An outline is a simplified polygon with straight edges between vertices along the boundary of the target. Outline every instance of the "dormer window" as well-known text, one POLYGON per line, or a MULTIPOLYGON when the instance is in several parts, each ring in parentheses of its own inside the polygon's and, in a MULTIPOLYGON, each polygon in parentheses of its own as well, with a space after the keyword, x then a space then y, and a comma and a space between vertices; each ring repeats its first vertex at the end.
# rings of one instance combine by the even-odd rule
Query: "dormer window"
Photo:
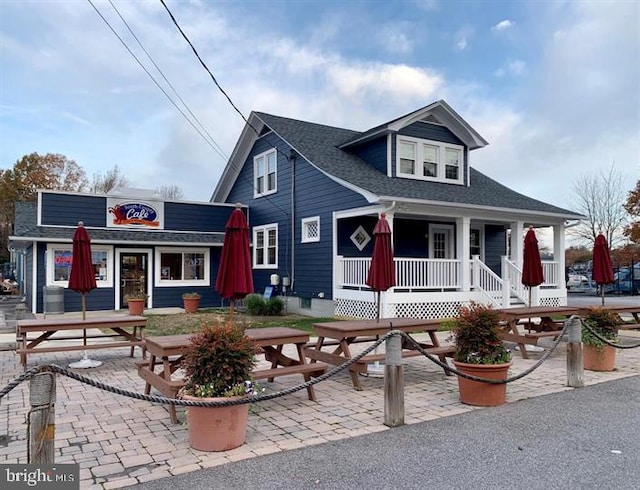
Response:
POLYGON ((272 149, 254 157, 254 197, 258 197, 274 193, 277 191, 277 167, 276 150, 272 149))
POLYGON ((396 172, 398 177, 402 177, 422 180, 437 181, 462 184, 462 172, 464 148, 459 145, 420 139, 403 136, 398 138, 398 153, 396 172))

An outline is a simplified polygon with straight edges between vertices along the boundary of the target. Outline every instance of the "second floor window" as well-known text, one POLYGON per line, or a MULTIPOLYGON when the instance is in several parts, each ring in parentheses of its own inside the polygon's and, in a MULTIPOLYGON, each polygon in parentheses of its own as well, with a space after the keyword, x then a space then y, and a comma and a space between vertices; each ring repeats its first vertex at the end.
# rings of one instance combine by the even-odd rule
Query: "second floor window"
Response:
POLYGON ((450 183, 462 183, 463 153, 464 148, 459 145, 407 137, 398 137, 397 154, 397 164, 396 168, 397 176, 425 180, 432 180, 450 183))
POLYGON ((277 165, 276 150, 274 149, 260 154, 254 157, 254 197, 275 193, 277 189, 277 165))

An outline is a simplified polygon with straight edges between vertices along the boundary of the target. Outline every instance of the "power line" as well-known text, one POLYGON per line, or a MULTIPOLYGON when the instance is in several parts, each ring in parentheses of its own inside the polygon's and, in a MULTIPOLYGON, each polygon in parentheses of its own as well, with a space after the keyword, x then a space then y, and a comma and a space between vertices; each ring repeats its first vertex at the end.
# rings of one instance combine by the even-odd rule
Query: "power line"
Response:
POLYGON ((219 153, 222 153, 227 160, 229 158, 221 147, 216 142, 212 135, 207 130, 195 114, 194 114, 173 85, 167 78, 149 53, 145 48, 140 40, 137 36, 111 0, 109 2, 115 11, 143 51, 171 89, 178 98, 189 113, 199 126, 207 135, 219 151, 219 153))
POLYGON ((225 160, 229 159, 217 148, 207 138, 195 125, 175 102, 142 63, 125 42, 109 23, 99 10, 96 7, 91 0, 87 0, 103 21, 109 28, 145 72, 162 92, 171 103, 182 115, 187 121, 205 141, 219 156, 225 160))

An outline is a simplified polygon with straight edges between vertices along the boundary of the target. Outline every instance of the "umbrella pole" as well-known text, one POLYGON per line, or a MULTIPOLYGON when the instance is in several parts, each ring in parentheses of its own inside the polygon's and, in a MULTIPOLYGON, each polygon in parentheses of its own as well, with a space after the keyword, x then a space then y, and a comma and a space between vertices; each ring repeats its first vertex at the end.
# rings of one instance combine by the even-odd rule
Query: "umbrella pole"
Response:
POLYGON ((230 304, 230 308, 229 319, 231 324, 233 324, 234 318, 234 313, 235 299, 231 299, 230 304))
MULTIPOLYGON (((369 365, 367 370, 369 374, 380 376, 384 370, 381 366, 379 361, 375 361, 373 364, 369 365)), ((376 323, 379 323, 380 319, 380 302, 381 292, 377 291, 376 323)), ((374 350, 374 354, 378 354, 378 345, 374 350)), ((380 337, 376 334, 376 341, 380 337)))
POLYGON ((601 301, 601 305, 603 306, 605 305, 604 292, 604 284, 602 284, 600 285, 601 301))
MULTIPOLYGON (((86 307, 85 296, 83 292, 81 296, 82 313, 82 317, 83 321, 86 320, 86 307)), ((85 344, 86 346, 86 342, 85 340, 85 344)))

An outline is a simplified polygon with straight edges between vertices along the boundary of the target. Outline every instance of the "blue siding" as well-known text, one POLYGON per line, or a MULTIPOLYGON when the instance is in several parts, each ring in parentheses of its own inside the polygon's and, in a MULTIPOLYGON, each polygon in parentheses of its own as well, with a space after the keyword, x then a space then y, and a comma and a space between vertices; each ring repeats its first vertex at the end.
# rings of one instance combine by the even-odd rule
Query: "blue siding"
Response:
POLYGON ((87 227, 106 227, 106 197, 78 195, 42 193, 42 225, 47 225, 76 226, 81 219, 87 227))
POLYGON ((386 135, 372 141, 357 147, 352 152, 364 161, 386 175, 387 173, 387 137, 386 135))
POLYGON ((347 257, 370 257, 373 252, 374 237, 373 236, 373 230, 377 221, 377 217, 369 216, 356 217, 341 219, 338 223, 338 254, 347 257), (361 225, 371 238, 361 252, 349 237, 357 230, 361 225))
POLYGON ((233 209, 232 207, 226 206, 204 205, 200 204, 182 203, 166 202, 164 205, 164 230, 173 230, 203 232, 224 232, 226 222, 233 209))
POLYGON ((496 225, 485 225, 485 263, 493 272, 500 276, 501 274, 501 256, 506 255, 506 231, 504 226, 496 225))
POLYGON ((301 157, 297 157, 295 165, 295 243, 291 244, 291 191, 292 169, 287 157, 290 153, 290 147, 273 133, 268 133, 256 142, 244 165, 234 186, 227 199, 229 203, 239 202, 250 205, 250 227, 278 223, 278 269, 253 269, 254 290, 261 293, 270 282, 270 275, 276 273, 283 277, 292 275, 291 264, 292 249, 295 249, 295 271, 293 294, 305 297, 314 296, 323 291, 326 298, 331 299, 332 283, 332 245, 333 241, 332 216, 333 211, 367 205, 366 200, 362 196, 339 185, 320 172, 301 157), (278 149, 277 158, 277 193, 253 199, 253 156, 275 147, 278 149), (301 219, 313 216, 320 216, 320 243, 301 243, 301 219))

